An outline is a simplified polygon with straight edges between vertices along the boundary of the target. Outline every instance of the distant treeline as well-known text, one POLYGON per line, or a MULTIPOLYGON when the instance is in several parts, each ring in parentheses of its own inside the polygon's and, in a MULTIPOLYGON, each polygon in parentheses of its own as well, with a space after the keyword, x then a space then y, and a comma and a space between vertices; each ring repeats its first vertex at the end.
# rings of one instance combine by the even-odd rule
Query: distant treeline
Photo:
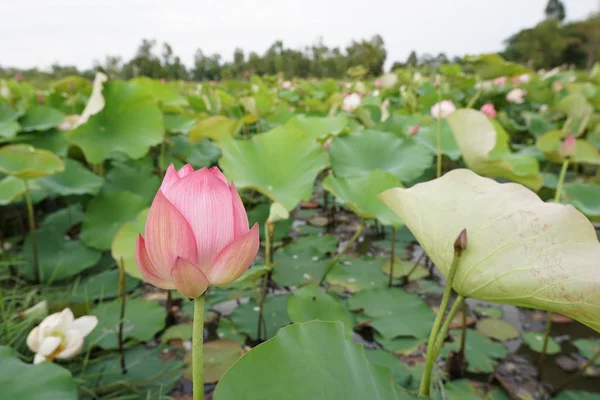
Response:
MULTIPOLYGON (((193 67, 188 68, 175 53, 171 45, 164 42, 157 55, 158 42, 144 39, 131 60, 126 61, 117 56, 107 56, 104 61, 96 61, 92 69, 82 71, 73 66, 53 65, 49 71, 36 69, 0 68, 0 78, 8 78, 20 74, 25 80, 58 79, 70 75, 93 77, 96 71, 101 71, 113 78, 128 79, 137 76, 145 76, 157 79, 201 81, 236 78, 244 78, 253 74, 281 74, 286 77, 344 78, 350 68, 360 66, 366 76, 377 76, 381 74, 387 55, 383 37, 376 35, 369 39, 354 41, 344 49, 337 47, 330 48, 320 39, 312 45, 300 50, 285 47, 282 41, 278 40, 262 55, 255 52, 245 53, 240 47, 234 51, 233 60, 225 62, 219 54, 207 55, 199 48, 195 54, 193 67)), ((564 24, 565 8, 561 0, 549 0, 545 10, 546 18, 536 26, 520 31, 506 40, 506 47, 501 54, 507 59, 525 64, 532 68, 549 68, 566 63, 581 68, 588 68, 600 59, 600 12, 592 15, 586 19, 564 24)), ((422 54, 412 51, 407 60, 394 62, 392 68, 424 66, 435 68, 441 64, 461 61, 457 56, 451 60, 443 53, 436 55, 422 54)))

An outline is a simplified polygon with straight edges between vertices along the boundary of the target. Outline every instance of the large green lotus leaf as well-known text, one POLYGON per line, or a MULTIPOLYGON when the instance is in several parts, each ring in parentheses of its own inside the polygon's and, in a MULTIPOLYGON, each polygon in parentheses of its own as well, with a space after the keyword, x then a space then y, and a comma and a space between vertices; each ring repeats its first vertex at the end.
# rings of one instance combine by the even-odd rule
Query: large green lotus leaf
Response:
MULTIPOLYGON (((290 295, 279 295, 266 298, 263 305, 263 315, 265 322, 266 337, 270 338, 274 336, 280 328, 290 323, 287 308, 288 302, 290 295)), ((231 319, 237 331, 245 334, 252 339, 256 341, 258 314, 258 304, 253 300, 239 306, 231 313, 231 319)))
POLYGON ((187 135, 195 124, 198 123, 196 119, 188 115, 184 114, 177 114, 165 113, 163 117, 166 131, 170 133, 177 134, 183 134, 187 135))
POLYGON ((104 108, 96 114, 89 117, 86 123, 67 133, 68 140, 81 148, 88 162, 93 163, 99 163, 111 157, 112 153, 119 152, 127 154, 130 158, 137 159, 145 155, 152 146, 159 144, 163 140, 164 128, 162 113, 152 98, 142 89, 134 84, 116 81, 104 84, 103 95, 105 102, 104 108))
POLYGON ((424 147, 409 140, 404 140, 393 133, 369 130, 350 133, 352 134, 336 137, 332 142, 329 149, 332 167, 335 174, 340 177, 354 177, 366 175, 373 170, 378 170, 392 173, 403 182, 411 181, 419 177, 425 170, 431 166, 433 158, 431 152, 424 147))
POLYGON ((0 387, 2 391, 2 398, 6 399, 39 400, 78 400, 78 394, 77 389, 70 371, 58 365, 51 363, 45 363, 38 365, 34 365, 24 362, 16 356, 16 351, 6 346, 0 346, 0 387))
MULTIPOLYGON (((27 192, 24 181, 13 176, 6 176, 2 179, 0 179, 0 206, 9 204, 22 198, 27 192)), ((46 197, 49 193, 46 189, 41 187, 38 180, 29 180, 29 188, 31 192, 33 202, 36 203, 46 197)))
POLYGON ((358 292, 362 290, 381 288, 385 287, 388 282, 388 278, 381 272, 385 259, 380 258, 366 257, 360 258, 344 258, 332 268, 326 279, 328 284, 341 287, 351 292, 358 292))
POLYGON ((588 124, 590 116, 594 112, 594 108, 586 99, 582 94, 570 94, 557 103, 556 108, 566 114, 569 119, 569 125, 568 127, 569 131, 576 133, 583 132, 588 124))
POLYGON ((558 312, 578 320, 600 332, 600 271, 595 263, 600 257, 600 245, 593 227, 584 215, 571 206, 544 202, 532 192, 521 185, 510 183, 502 184, 480 176, 469 170, 458 168, 433 181, 416 185, 409 189, 395 188, 382 193, 380 197, 406 224, 441 272, 447 277, 453 258, 454 250, 453 245, 459 233, 466 228, 468 233, 468 246, 462 255, 453 285, 454 289, 463 296, 489 301, 558 312))
MULTIPOLYGON (((563 163, 564 157, 560 155, 560 147, 563 140, 564 140, 568 133, 560 130, 553 130, 539 137, 536 141, 536 147, 543 152, 547 160, 558 163, 563 163)), ((576 139, 576 152, 572 159, 573 162, 578 163, 597 165, 600 165, 600 154, 597 147, 592 143, 584 139, 576 139)))
POLYGON ((217 141, 221 141, 235 136, 241 127, 241 121, 236 120, 221 116, 211 116, 197 123, 189 132, 189 137, 192 142, 198 142, 205 138, 208 138, 217 141))
POLYGON ((28 108, 27 111, 20 121, 21 129, 26 132, 33 131, 41 131, 50 129, 58 126, 63 121, 65 116, 61 111, 46 105, 35 105, 28 108))
POLYGON ((293 129, 280 127, 265 133, 253 136, 251 140, 224 140, 220 142, 222 153, 219 163, 229 179, 233 180, 238 188, 248 187, 256 190, 267 196, 273 201, 281 203, 289 212, 302 200, 310 199, 315 179, 318 173, 327 166, 327 156, 321 145, 303 132, 293 129))
POLYGON ((22 179, 34 179, 58 173, 63 171, 65 166, 62 160, 52 152, 46 150, 36 149, 29 145, 20 144, 16 145, 11 145, 0 148, 0 172, 22 179))
POLYGON ((20 115, 20 113, 4 103, 0 103, 0 138, 10 139, 15 137, 21 128, 20 124, 17 121, 20 115))
MULTIPOLYGON (((46 296, 49 301, 57 301, 71 303, 89 303, 97 300, 104 301, 117 297, 118 293, 120 275, 120 271, 116 268, 88 276, 80 280, 79 277, 75 277, 74 281, 65 291, 65 287, 59 287, 58 292, 49 292, 46 296)), ((140 281, 136 279, 126 276, 125 283, 126 291, 129 292, 140 285, 140 281)), ((102 258, 101 262, 105 261, 102 258)))
MULTIPOLYGON (((128 298, 127 300, 123 325, 124 338, 130 337, 142 341, 148 341, 152 339, 156 333, 160 331, 164 328, 166 315, 166 308, 156 301, 148 300, 141 298, 128 298)), ((120 316, 120 311, 121 303, 119 299, 111 302, 104 302, 100 304, 93 309, 91 314, 98 316, 98 325, 89 337, 90 342, 105 349, 118 349, 118 331, 120 316)))
POLYGON ((571 183, 563 185, 566 193, 568 202, 588 217, 600 217, 600 185, 593 183, 571 183))
MULTIPOLYGON (((66 157, 67 155, 69 144, 65 137, 64 132, 58 131, 56 129, 32 135, 23 135, 22 138, 24 144, 28 144, 37 149, 42 149, 50 151, 61 157, 66 157)), ((21 137, 17 138, 21 140, 21 137)))
POLYGON ((348 337, 346 328, 339 322, 328 322, 314 321, 282 328, 276 336, 245 354, 223 377, 217 386, 214 395, 214 400, 262 400, 267 399, 290 400, 300 399, 323 400, 380 400, 411 399, 410 395, 396 385, 388 368, 370 363, 362 346, 351 342, 348 337))
MULTIPOLYGON (((474 373, 492 373, 498 360, 504 358, 509 352, 502 343, 497 343, 490 340, 483 334, 477 331, 468 329, 467 332, 465 350, 465 357, 468 361, 467 371, 474 373)), ((461 330, 454 330, 450 332, 453 339, 453 343, 448 344, 443 347, 440 353, 440 356, 447 357, 450 352, 459 350, 460 344, 461 330)))
POLYGON ((298 323, 307 322, 312 320, 331 321, 340 321, 351 333, 353 326, 353 322, 351 316, 343 305, 314 284, 310 284, 294 292, 288 301, 287 309, 290 319, 293 323, 298 323))
POLYGON ((164 106, 184 106, 188 105, 187 99, 181 95, 179 91, 166 83, 146 77, 140 77, 129 80, 129 82, 138 86, 151 96, 157 101, 161 102, 164 106))
POLYGON ((330 135, 338 135, 346 126, 348 122, 348 118, 345 114, 341 113, 334 117, 317 117, 301 115, 297 115, 286 122, 285 126, 297 129, 304 132, 308 135, 315 139, 322 139, 330 135))
POLYGON ((384 190, 394 187, 402 187, 401 183, 396 176, 388 172, 384 172, 377 170, 373 170, 368 173, 361 176, 350 178, 337 177, 331 173, 323 180, 323 187, 334 195, 337 199, 343 203, 355 213, 363 218, 370 218, 379 220, 383 225, 392 225, 399 227, 403 225, 402 221, 387 207, 376 196, 384 190))
POLYGON ((543 183, 543 179, 539 172, 538 161, 533 157, 521 154, 511 153, 509 147, 510 137, 499 124, 494 125, 482 112, 470 109, 461 109, 453 113, 447 118, 462 153, 464 161, 469 168, 479 174, 491 177, 509 179, 523 184, 536 191, 540 189, 543 183))
POLYGON ((210 140, 205 138, 198 143, 191 143, 188 137, 183 135, 178 135, 169 138, 174 144, 172 151, 175 156, 184 163, 189 163, 196 169, 212 165, 218 159, 221 154, 221 149, 210 140))
MULTIPOLYGON (((456 141, 451 129, 446 120, 443 120, 441 124, 441 153, 452 160, 458 160, 461 155, 461 151, 456 141)), ((437 154, 437 123, 426 126, 422 126, 417 134, 413 138, 414 142, 418 143, 430 150, 433 154, 437 154)))
POLYGON ((140 196, 128 191, 115 191, 117 192, 104 193, 94 198, 88 203, 80 237, 83 242, 91 247, 102 250, 109 250, 114 237, 121 225, 134 219, 139 212, 148 206, 148 202, 140 196))
POLYGON ((65 159, 65 171, 48 177, 41 178, 39 181, 42 186, 62 196, 74 195, 93 194, 97 193, 104 183, 104 179, 94 174, 77 161, 70 159, 65 159))
POLYGON ((128 191, 136 194, 143 198, 150 204, 159 189, 161 181, 160 177, 156 175, 153 160, 148 156, 138 160, 114 161, 111 164, 111 169, 106 176, 106 182, 103 188, 103 193, 109 193, 117 191, 128 191))
POLYGON ((503 76, 513 76, 528 73, 532 73, 532 71, 517 63, 506 61, 499 55, 494 53, 492 54, 483 54, 475 56, 467 56, 464 60, 474 68, 475 72, 480 78, 485 80, 503 76))
POLYGON ((112 241, 111 250, 112 256, 118 264, 122 262, 126 273, 138 279, 143 280, 143 278, 137 266, 135 255, 135 247, 138 235, 144 233, 146 219, 150 208, 148 208, 141 211, 133 221, 127 222, 119 228, 112 241))

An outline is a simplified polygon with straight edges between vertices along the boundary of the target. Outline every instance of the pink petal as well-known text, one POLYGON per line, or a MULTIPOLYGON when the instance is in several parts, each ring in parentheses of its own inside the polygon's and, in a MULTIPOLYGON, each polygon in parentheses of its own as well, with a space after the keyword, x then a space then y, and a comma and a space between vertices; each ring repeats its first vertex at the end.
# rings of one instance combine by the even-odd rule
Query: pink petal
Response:
POLYGON ((212 167, 207 170, 213 174, 213 175, 217 177, 226 184, 228 184, 227 178, 225 177, 218 167, 212 167))
POLYGON ((233 183, 232 183, 230 187, 232 197, 233 211, 234 233, 234 237, 237 237, 249 231, 249 224, 246 212, 241 198, 233 183))
POLYGON ((188 260, 183 258, 178 258, 176 261, 175 266, 171 272, 171 276, 177 290, 186 297, 191 298, 196 298, 203 294, 207 290, 209 283, 205 275, 200 268, 195 265, 188 260))
POLYGON ((235 239, 226 247, 221 252, 216 259, 209 271, 208 276, 211 285, 224 285, 233 282, 249 268, 257 254, 260 242, 259 228, 258 224, 254 224, 254 226, 246 233, 235 239))
POLYGON ((182 178, 196 171, 194 169, 190 164, 185 164, 178 172, 179 177, 182 178))
POLYGON ((164 193, 176 182, 180 179, 177 172, 174 167, 173 164, 170 164, 166 172, 160 187, 160 191, 164 193))
POLYGON ((135 252, 138 268, 145 281, 157 287, 164 289, 173 289, 175 288, 173 284, 170 280, 170 273, 168 269, 157 269, 150 259, 147 252, 144 238, 140 235, 138 235, 135 252))
MULTIPOLYGON (((161 277, 164 281, 168 277, 177 257, 183 257, 194 262, 197 260, 197 252, 194 235, 192 229, 180 211, 159 191, 155 197, 150 209, 147 219, 145 230, 145 244, 148 256, 154 266, 154 271, 162 271, 157 276, 161 277)), ((181 179, 169 189, 167 193, 171 193, 184 179, 181 179)))
POLYGON ((180 256, 195 262, 206 272, 219 253, 234 237, 234 233, 231 192, 228 186, 206 169, 201 169, 183 178, 169 189, 167 195, 168 199, 181 213, 189 223, 194 234, 198 252, 198 258, 180 256))

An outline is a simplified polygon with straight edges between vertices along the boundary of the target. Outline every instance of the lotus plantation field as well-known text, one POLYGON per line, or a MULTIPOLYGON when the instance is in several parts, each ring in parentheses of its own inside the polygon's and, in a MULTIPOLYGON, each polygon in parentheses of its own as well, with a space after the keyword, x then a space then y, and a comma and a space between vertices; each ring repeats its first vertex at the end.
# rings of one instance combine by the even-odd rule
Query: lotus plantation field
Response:
POLYGON ((429 68, 405 67, 372 79, 360 68, 351 68, 344 79, 287 79, 280 75, 253 75, 243 79, 195 82, 138 77, 128 80, 110 79, 99 71, 92 80, 77 76, 35 84, 20 78, 0 80, 0 398, 9 400, 140 399, 290 400, 299 399, 538 399, 579 400, 600 399, 600 64, 587 71, 564 67, 536 71, 491 53, 429 68))

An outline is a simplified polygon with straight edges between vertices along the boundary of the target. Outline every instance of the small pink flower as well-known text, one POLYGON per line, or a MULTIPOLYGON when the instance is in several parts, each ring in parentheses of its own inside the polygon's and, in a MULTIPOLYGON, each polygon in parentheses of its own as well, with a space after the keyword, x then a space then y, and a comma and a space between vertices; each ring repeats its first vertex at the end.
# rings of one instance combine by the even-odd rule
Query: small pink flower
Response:
POLYGON ((383 85, 383 80, 380 78, 379 78, 375 80, 374 85, 377 88, 381 88, 383 85))
POLYGON ((528 74, 526 73, 518 76, 519 82, 522 83, 526 84, 526 83, 530 82, 531 78, 532 77, 528 74))
POLYGON ((553 91, 558 92, 562 90, 563 90, 564 87, 563 83, 559 81, 555 81, 552 85, 552 87, 553 91))
POLYGON ((445 119, 449 115, 455 111, 456 111, 456 108, 452 101, 448 100, 444 100, 439 102, 432 106, 430 111, 432 116, 436 119, 445 119))
POLYGON ((496 117, 497 113, 497 112, 493 104, 491 103, 485 103, 481 108, 481 112, 484 113, 487 117, 492 119, 496 117))
POLYGON ((524 90, 519 88, 518 88, 511 90, 506 96, 506 100, 511 103, 521 104, 525 101, 525 97, 528 93, 524 90))
POLYGON ((188 298, 196 298, 203 294, 209 286, 220 286, 233 282, 247 270, 256 256, 259 246, 259 232, 257 223, 250 229, 246 212, 241 199, 233 183, 229 184, 225 177, 218 168, 203 168, 196 171, 188 163, 177 172, 172 164, 168 168, 159 190, 154 199, 147 218, 144 238, 139 234, 136 246, 136 258, 139 270, 146 281, 162 289, 175 289, 188 298))
POLYGON ((408 135, 410 136, 414 136, 418 133, 420 129, 420 125, 419 124, 415 124, 415 125, 410 126, 408 130, 408 135))
POLYGON ((573 134, 569 134, 563 141, 560 146, 559 153, 562 157, 567 158, 569 158, 574 157, 577 151, 577 144, 575 136, 573 134))
POLYGON ((282 82, 281 87, 286 90, 291 90, 293 86, 291 81, 285 80, 287 81, 282 82))
POLYGON ((501 87, 505 86, 507 82, 507 78, 504 76, 502 76, 495 79, 494 80, 494 85, 501 87))
POLYGON ((361 96, 357 93, 353 93, 344 97, 342 107, 346 112, 351 112, 358 108, 360 106, 361 102, 361 96))

